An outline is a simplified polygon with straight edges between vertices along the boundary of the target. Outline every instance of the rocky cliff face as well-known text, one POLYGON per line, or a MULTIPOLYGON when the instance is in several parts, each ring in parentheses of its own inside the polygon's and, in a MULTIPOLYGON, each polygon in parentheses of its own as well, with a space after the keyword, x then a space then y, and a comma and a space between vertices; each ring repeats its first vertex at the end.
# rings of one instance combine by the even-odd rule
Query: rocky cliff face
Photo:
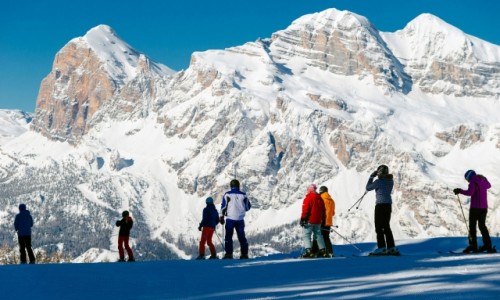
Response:
POLYGON ((464 33, 459 29, 450 25, 430 14, 423 14, 411 22, 402 30, 392 33, 385 33, 381 36, 387 41, 389 47, 405 67, 405 71, 410 75, 416 86, 426 93, 478 97, 492 97, 498 99, 500 92, 500 70, 498 46, 490 44, 464 33))
POLYGON ((386 46, 378 31, 366 18, 347 11, 342 12, 333 9, 302 17, 297 20, 285 30, 273 34, 271 47, 273 56, 278 60, 287 61, 296 57, 302 57, 307 58, 307 64, 345 76, 355 76, 360 79, 371 76, 376 84, 390 91, 408 92, 411 87, 411 81, 409 77, 404 71, 400 63, 386 46))
MULTIPOLYGON (((110 27, 103 25, 91 29, 84 37, 73 39, 56 54, 51 73, 42 81, 37 101, 33 129, 56 140, 66 141, 76 144, 91 127, 89 123, 96 113, 102 110, 103 105, 115 99, 120 105, 113 110, 130 113, 135 103, 155 98, 154 80, 164 80, 173 72, 166 67, 152 63, 147 57, 139 53, 120 39, 110 27)), ((148 105, 140 104, 147 109, 148 105)))

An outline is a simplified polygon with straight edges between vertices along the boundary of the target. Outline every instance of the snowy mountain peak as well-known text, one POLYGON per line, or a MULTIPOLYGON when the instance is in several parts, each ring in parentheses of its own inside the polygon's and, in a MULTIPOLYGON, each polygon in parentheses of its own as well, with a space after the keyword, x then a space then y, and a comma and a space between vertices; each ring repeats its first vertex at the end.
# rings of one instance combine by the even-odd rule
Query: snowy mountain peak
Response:
POLYGON ((330 24, 329 28, 345 28, 364 27, 369 28, 374 27, 367 18, 349 11, 340 11, 334 8, 331 8, 317 13, 306 15, 295 20, 292 24, 292 26, 311 26, 314 28, 323 27, 327 24, 330 24))
MULTIPOLYGON (((137 75, 137 68, 142 54, 120 38, 110 26, 106 25, 99 25, 89 30, 83 37, 76 38, 70 41, 70 43, 77 43, 79 46, 89 48, 95 53, 106 66, 106 70, 111 77, 119 82, 125 83, 133 78, 137 75)), ((154 72, 160 75, 168 76, 175 72, 164 65, 152 63, 154 72)))
POLYGON ((409 89, 410 83, 400 64, 385 44, 378 31, 366 18, 348 11, 339 11, 335 9, 329 9, 322 12, 304 16, 296 20, 286 29, 273 34, 271 47, 272 53, 279 61, 284 62, 304 57, 306 65, 330 71, 335 74, 346 76, 355 76, 360 80, 368 78, 385 91, 401 91, 406 93, 409 89))

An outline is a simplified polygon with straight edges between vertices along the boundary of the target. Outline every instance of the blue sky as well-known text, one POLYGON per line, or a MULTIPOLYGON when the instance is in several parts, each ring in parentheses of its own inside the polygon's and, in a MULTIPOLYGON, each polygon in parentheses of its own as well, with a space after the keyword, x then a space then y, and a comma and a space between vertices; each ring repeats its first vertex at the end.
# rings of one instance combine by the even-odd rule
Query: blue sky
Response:
POLYGON ((221 49, 268 37, 274 32, 285 28, 294 20, 303 15, 320 11, 333 7, 342 10, 348 10, 366 17, 381 31, 395 31, 402 28, 415 17, 424 12, 431 13, 470 34, 500 46, 499 20, 500 0, 416 0, 412 1, 388 0, 256 0, 249 1, 227 0, 206 1, 196 0, 173 1, 152 0, 130 1, 85 0, 63 1, 7 0, 2 2, 0 13, 0 109, 19 109, 33 113, 41 80, 50 72, 55 54, 71 39, 83 35, 90 29, 100 24, 106 24, 112 27, 122 39, 139 51, 175 70, 186 69, 192 52, 210 49, 221 49))

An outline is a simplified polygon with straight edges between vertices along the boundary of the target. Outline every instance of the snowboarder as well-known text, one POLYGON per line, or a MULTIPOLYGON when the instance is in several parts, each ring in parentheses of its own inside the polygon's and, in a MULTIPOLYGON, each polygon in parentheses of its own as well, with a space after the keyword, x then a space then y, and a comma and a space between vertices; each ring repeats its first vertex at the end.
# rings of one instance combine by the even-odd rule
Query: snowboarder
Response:
POLYGON ((124 247, 127 252, 128 256, 128 262, 133 262, 135 261, 132 250, 129 245, 129 241, 130 231, 133 226, 133 221, 128 211, 122 211, 122 219, 117 221, 116 224, 117 227, 120 227, 119 231, 118 242, 119 257, 119 262, 125 262, 124 247))
POLYGON ((232 240, 234 229, 236 231, 241 250, 240 259, 248 259, 248 248, 249 248, 244 229, 245 225, 244 221, 245 213, 251 208, 251 204, 245 193, 240 191, 240 182, 234 178, 230 183, 231 190, 227 192, 223 195, 221 206, 221 210, 220 223, 225 226, 226 231, 224 244, 225 252, 224 259, 233 259, 233 240, 232 240), (226 216, 228 220, 224 220, 226 216))
POLYGON ((215 207, 214 202, 212 197, 207 197, 205 203, 206 201, 206 206, 203 210, 202 216, 202 220, 199 225, 198 230, 202 231, 201 238, 199 244, 199 255, 196 259, 205 259, 205 245, 206 243, 209 247, 211 255, 209 259, 218 259, 216 249, 212 241, 212 238, 215 231, 215 228, 219 222, 219 215, 217 210, 215 207))
POLYGON ((463 251, 464 253, 479 252, 487 252, 491 253, 496 252, 492 245, 491 239, 487 228, 485 224, 488 209, 487 196, 487 190, 492 187, 487 178, 482 175, 476 174, 475 170, 468 170, 464 176, 469 183, 467 191, 456 187, 453 191, 455 195, 462 194, 471 197, 469 216, 469 245, 463 251), (479 249, 477 246, 477 233, 476 226, 478 226, 482 235, 483 245, 479 249))
POLYGON ((321 231, 321 226, 325 219, 325 205, 320 195, 316 193, 316 184, 310 184, 307 189, 307 193, 303 201, 300 224, 303 228, 303 239, 305 251, 301 256, 302 258, 325 257, 329 257, 329 256, 325 248, 325 243, 321 231), (319 251, 317 255, 313 253, 311 249, 312 245, 311 238, 312 234, 313 240, 317 240, 319 251))
POLYGON ((27 264, 26 251, 28 252, 29 262, 31 264, 35 264, 35 256, 32 249, 31 240, 31 229, 33 225, 33 220, 31 215, 25 204, 20 204, 18 208, 19 208, 19 213, 15 216, 14 225, 15 230, 17 231, 20 250, 20 258, 21 264, 27 264))
POLYGON ((377 236, 377 249, 372 252, 371 255, 399 255, 399 250, 395 247, 395 243, 391 228, 390 227, 390 223, 392 208, 392 199, 391 194, 394 186, 393 175, 389 173, 389 168, 385 165, 380 165, 370 176, 366 186, 367 191, 375 190, 376 194, 375 216, 374 216, 376 236, 377 236), (374 177, 378 177, 378 179, 374 181, 374 177))

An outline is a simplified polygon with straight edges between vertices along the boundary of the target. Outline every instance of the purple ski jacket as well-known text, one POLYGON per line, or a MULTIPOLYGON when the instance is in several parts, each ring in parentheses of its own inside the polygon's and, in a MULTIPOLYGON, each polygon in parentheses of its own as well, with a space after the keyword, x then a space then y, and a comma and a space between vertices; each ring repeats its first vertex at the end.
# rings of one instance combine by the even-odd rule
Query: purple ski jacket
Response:
POLYGON ((460 189, 460 193, 467 196, 471 196, 471 203, 470 208, 479 208, 486 209, 488 208, 487 199, 487 190, 492 186, 485 177, 481 175, 476 175, 471 178, 469 182, 468 189, 464 190, 460 189))

